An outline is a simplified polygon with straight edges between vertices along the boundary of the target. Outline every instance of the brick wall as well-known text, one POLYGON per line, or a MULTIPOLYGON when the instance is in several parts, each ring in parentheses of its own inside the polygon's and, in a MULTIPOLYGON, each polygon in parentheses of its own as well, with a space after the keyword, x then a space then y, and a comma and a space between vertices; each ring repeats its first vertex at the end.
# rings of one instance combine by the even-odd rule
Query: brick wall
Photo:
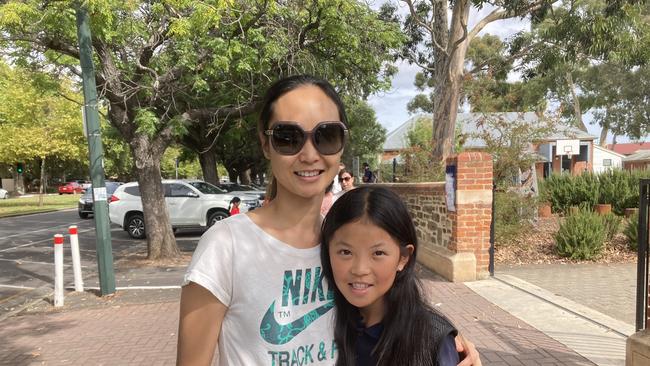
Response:
POLYGON ((407 205, 414 220, 419 240, 420 260, 424 257, 446 257, 447 260, 430 260, 426 266, 452 280, 472 280, 487 277, 488 273, 492 198, 492 159, 489 154, 482 152, 464 152, 448 159, 447 165, 457 165, 456 202, 456 212, 447 212, 444 182, 428 183, 402 183, 380 184, 397 192, 407 205), (467 269, 431 268, 433 266, 468 266, 469 264, 475 268, 467 269), (467 257, 473 257, 472 261, 467 261, 467 257))

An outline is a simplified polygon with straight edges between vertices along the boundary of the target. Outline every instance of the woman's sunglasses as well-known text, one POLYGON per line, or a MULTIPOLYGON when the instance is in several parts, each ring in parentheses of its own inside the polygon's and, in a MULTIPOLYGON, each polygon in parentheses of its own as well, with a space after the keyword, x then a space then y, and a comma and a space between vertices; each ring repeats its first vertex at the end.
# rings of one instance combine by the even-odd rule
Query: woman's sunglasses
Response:
POLYGON ((339 178, 339 181, 342 182, 347 182, 351 180, 353 178, 349 176, 347 176, 345 177, 339 178))
POLYGON ((281 122, 276 124, 270 129, 264 131, 264 134, 271 137, 271 142, 275 151, 283 155, 294 155, 301 151, 308 138, 310 138, 313 145, 318 152, 323 155, 332 155, 338 153, 343 149, 348 131, 346 127, 342 122, 337 121, 319 122, 309 133, 303 130, 299 125, 294 122, 281 122))

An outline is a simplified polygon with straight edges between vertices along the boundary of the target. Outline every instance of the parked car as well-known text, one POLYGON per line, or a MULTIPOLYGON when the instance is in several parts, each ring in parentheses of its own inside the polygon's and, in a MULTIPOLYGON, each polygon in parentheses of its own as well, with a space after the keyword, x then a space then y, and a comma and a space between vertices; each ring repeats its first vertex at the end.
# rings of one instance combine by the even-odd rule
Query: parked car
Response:
POLYGON ((228 192, 232 194, 239 195, 250 195, 258 197, 258 206, 262 206, 263 202, 264 203, 266 191, 258 189, 250 185, 227 182, 224 183, 219 183, 218 187, 223 189, 228 192))
POLYGON ((60 195, 65 194, 79 194, 83 192, 84 190, 82 186, 82 185, 75 181, 71 181, 66 183, 59 186, 58 188, 58 192, 60 195))
MULTIPOLYGON (((229 203, 235 196, 209 183, 202 181, 163 180, 165 199, 172 227, 176 229, 183 228, 208 228, 218 221, 229 217, 229 203)), ((109 198, 109 215, 111 222, 120 226, 133 238, 140 239, 147 237, 138 182, 131 182, 119 186, 109 198)), ((244 213, 257 207, 257 196, 237 195, 241 199, 240 212, 244 213)))
MULTIPOLYGON (((78 213, 80 218, 85 219, 90 215, 94 214, 94 202, 93 195, 91 187, 87 189, 84 194, 80 198, 78 204, 78 213)), ((105 184, 107 195, 109 198, 119 186, 123 184, 122 182, 116 182, 107 181, 105 184)))
POLYGON ((5 199, 9 198, 9 194, 7 190, 0 188, 0 199, 5 199))

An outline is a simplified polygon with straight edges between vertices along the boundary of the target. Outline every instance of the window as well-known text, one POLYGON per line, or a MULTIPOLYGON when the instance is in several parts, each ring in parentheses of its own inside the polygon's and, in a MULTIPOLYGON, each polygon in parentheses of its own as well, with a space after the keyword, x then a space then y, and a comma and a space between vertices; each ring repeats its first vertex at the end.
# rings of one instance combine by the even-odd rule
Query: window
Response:
POLYGON ((186 197, 190 196, 190 194, 194 193, 190 188, 184 185, 180 184, 168 184, 170 185, 165 185, 166 196, 175 197, 186 197), (167 192, 167 188, 169 189, 169 193, 167 192))
POLYGON ((610 159, 603 159, 603 166, 607 167, 612 166, 612 160, 610 159))
POLYGON ((135 196, 140 196, 139 186, 130 186, 132 187, 127 187, 124 189, 125 193, 135 196))

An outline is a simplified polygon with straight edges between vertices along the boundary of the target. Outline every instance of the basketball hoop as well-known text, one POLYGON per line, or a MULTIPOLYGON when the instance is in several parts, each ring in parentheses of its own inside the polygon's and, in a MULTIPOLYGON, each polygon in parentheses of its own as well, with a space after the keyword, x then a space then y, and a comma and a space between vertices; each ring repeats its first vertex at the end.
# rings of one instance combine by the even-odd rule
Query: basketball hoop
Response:
POLYGON ((564 147, 564 154, 570 157, 573 155, 573 151, 572 146, 567 145, 565 146, 564 147))

